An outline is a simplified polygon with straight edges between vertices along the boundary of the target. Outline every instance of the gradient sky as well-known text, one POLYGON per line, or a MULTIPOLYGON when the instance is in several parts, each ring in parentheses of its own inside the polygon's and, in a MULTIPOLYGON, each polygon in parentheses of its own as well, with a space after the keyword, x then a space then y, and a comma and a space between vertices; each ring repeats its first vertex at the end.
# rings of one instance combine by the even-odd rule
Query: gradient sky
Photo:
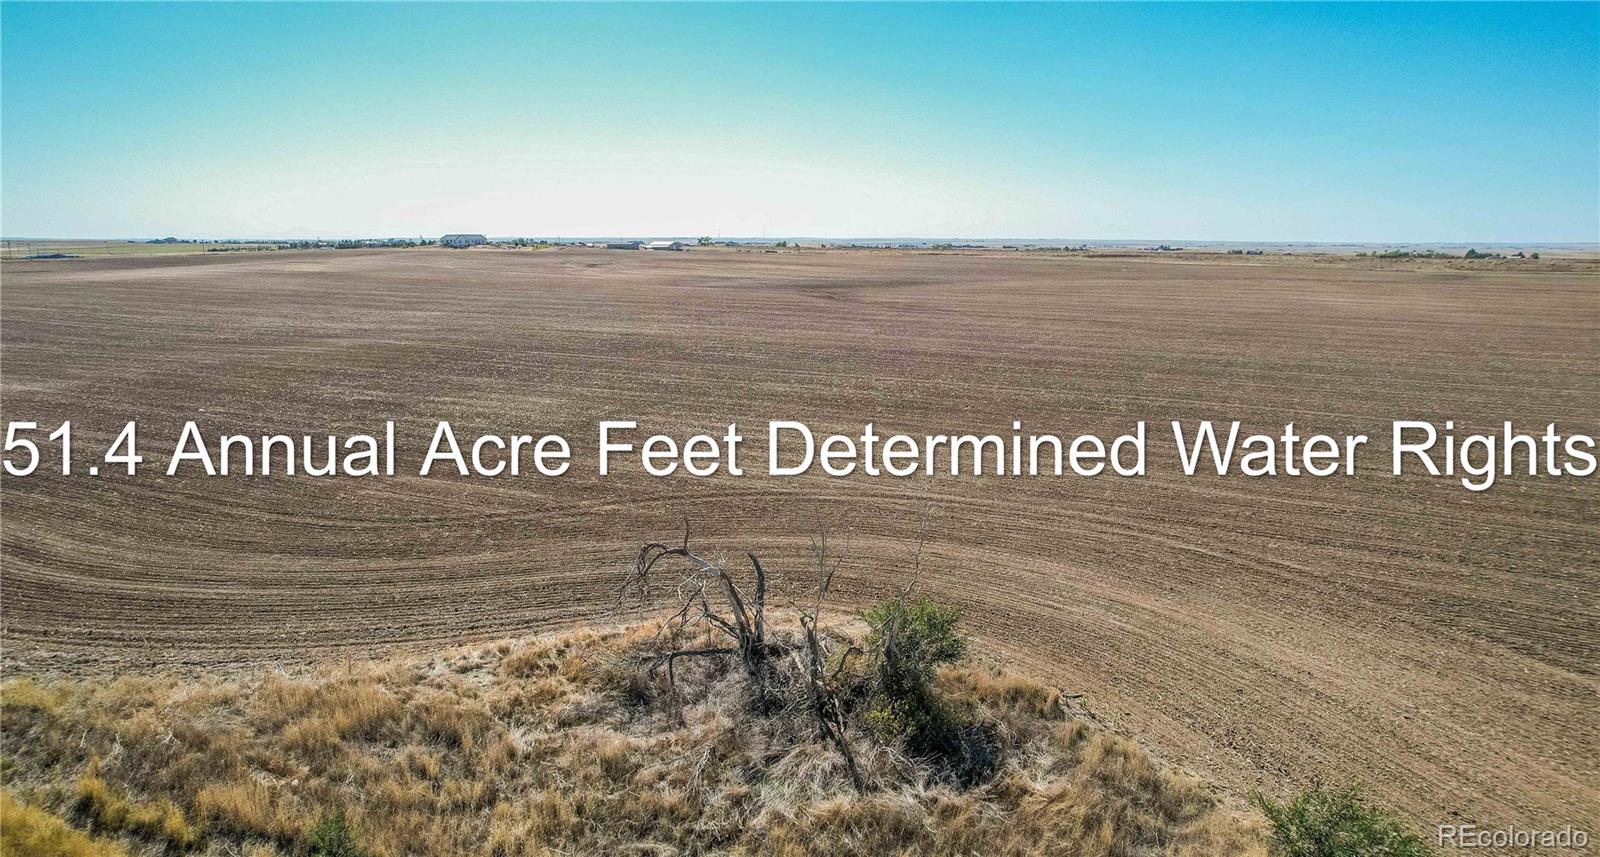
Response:
POLYGON ((0 8, 0 234, 33 237, 434 235, 455 230, 505 235, 873 236, 1367 241, 1600 242, 1600 4, 1276 5, 72 5, 5 2, 0 8))

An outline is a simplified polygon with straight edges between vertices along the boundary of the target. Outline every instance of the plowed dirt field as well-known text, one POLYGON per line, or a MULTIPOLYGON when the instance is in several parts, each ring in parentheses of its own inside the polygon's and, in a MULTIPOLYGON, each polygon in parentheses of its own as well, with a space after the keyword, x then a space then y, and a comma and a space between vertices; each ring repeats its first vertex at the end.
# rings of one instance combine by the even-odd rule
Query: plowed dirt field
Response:
POLYGON ((1594 434, 1600 426, 1600 281, 1593 267, 1386 265, 1370 261, 847 252, 630 252, 568 249, 279 253, 5 263, 0 295, 4 419, 72 422, 79 450, 104 450, 127 419, 140 421, 142 473, 4 478, 0 591, 8 672, 238 668, 525 634, 605 617, 622 564, 642 539, 672 536, 687 515, 700 548, 759 551, 768 565, 804 580, 813 529, 831 521, 845 556, 841 608, 899 587, 921 540, 924 589, 963 607, 986 653, 1075 691, 1154 750, 1242 793, 1258 784, 1360 781, 1417 821, 1600 828, 1600 496, 1594 480, 1510 478, 1477 495, 1452 480, 1388 476, 1382 465, 1349 479, 1179 477, 1166 421, 1244 419, 1249 429, 1372 433, 1363 462, 1385 464, 1390 419, 1429 419, 1488 429, 1507 419, 1594 434), (1008 431, 1014 418, 1041 432, 1117 434, 1150 420, 1150 475, 1144 478, 772 479, 757 476, 767 419, 802 419, 821 431, 858 432, 865 421, 906 434, 1008 431), (165 457, 187 418, 215 433, 380 432, 385 418, 399 423, 402 474, 391 479, 162 477, 165 457), (634 467, 602 480, 592 471, 595 423, 636 418, 647 431, 716 433, 738 420, 752 445, 746 477, 649 479, 634 467), (572 473, 556 479, 411 476, 438 419, 461 432, 565 433, 582 443, 572 473))

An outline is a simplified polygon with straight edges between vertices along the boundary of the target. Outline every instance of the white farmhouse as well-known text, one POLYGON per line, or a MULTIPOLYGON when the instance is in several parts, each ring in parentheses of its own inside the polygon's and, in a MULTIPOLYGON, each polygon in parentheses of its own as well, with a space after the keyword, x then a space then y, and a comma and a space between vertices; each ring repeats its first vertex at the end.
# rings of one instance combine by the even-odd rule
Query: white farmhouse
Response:
POLYGON ((448 247, 461 248, 484 244, 488 243, 485 234, 446 234, 440 240, 440 244, 448 247))
POLYGON ((659 250, 680 251, 684 249, 684 243, 677 241, 652 241, 645 245, 646 249, 651 250, 659 250))

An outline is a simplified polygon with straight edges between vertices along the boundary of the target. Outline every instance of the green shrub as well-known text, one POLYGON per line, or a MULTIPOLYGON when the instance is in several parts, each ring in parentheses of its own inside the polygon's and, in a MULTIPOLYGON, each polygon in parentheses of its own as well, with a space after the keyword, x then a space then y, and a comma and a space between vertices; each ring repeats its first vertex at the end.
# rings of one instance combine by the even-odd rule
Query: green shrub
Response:
POLYGON ((1433 854, 1422 839, 1408 832, 1392 814, 1364 803, 1354 787, 1337 792, 1316 788, 1301 793, 1290 802, 1280 803, 1259 794, 1252 799, 1266 816, 1271 826, 1270 848, 1274 857, 1423 857, 1433 854))
POLYGON ((866 646, 875 666, 875 682, 863 719, 864 725, 882 740, 900 742, 911 755, 941 762, 952 777, 967 784, 983 778, 993 769, 994 749, 986 745, 986 733, 974 727, 972 713, 941 698, 932 684, 940 666, 960 660, 966 653, 968 640, 957 631, 960 612, 924 598, 913 601, 901 599, 880 604, 864 615, 871 629, 866 646))
POLYGON ((363 852, 360 847, 356 834, 349 823, 342 808, 322 816, 310 834, 308 852, 311 857, 363 857, 363 852))
POLYGON ((880 694, 871 701, 863 717, 864 724, 881 739, 889 741, 904 741, 908 747, 919 755, 939 755, 967 722, 964 712, 950 705, 931 692, 919 692, 911 696, 895 698, 880 694))
POLYGON ((867 647, 878 660, 884 683, 892 687, 930 685, 939 667, 960 660, 967 652, 968 642, 956 629, 961 615, 958 610, 941 606, 927 597, 913 601, 899 600, 885 602, 869 610, 864 616, 871 629, 867 647))

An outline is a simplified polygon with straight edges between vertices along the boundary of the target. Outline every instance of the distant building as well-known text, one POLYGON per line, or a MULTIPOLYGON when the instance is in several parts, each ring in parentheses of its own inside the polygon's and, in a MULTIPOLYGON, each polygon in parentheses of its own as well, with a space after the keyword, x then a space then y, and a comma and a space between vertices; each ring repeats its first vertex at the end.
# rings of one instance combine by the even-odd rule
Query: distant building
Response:
POLYGON ((679 251, 683 250, 685 246, 682 242, 676 241, 652 241, 645 245, 646 249, 651 250, 662 250, 679 251))
POLYGON ((461 248, 484 244, 488 243, 486 236, 481 234, 447 234, 440 239, 440 244, 448 247, 461 248))
POLYGON ((636 250, 640 249, 642 245, 642 241, 616 241, 614 242, 607 242, 603 245, 605 249, 622 250, 636 250))

